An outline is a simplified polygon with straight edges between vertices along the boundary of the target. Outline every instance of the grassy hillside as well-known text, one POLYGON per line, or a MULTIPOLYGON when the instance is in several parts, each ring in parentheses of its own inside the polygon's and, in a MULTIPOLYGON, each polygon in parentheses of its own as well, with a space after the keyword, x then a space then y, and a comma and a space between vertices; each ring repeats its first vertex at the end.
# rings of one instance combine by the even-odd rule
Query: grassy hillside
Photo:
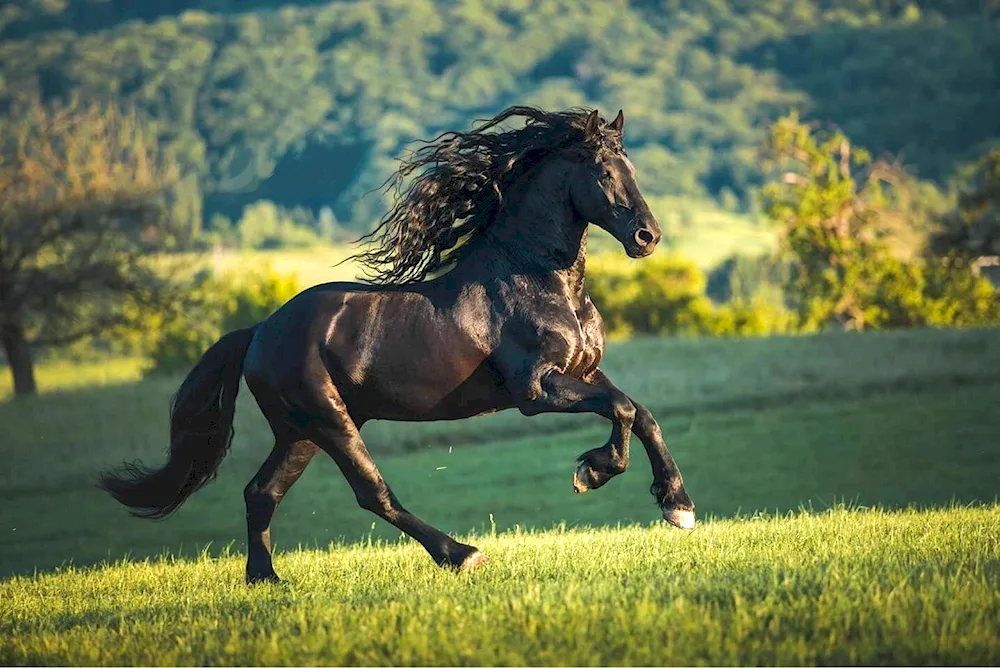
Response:
MULTIPOLYGON (((639 340, 610 346, 603 367, 627 392, 649 405, 661 423, 701 515, 730 516, 737 512, 794 510, 804 503, 820 509, 842 501, 891 507, 994 500, 1000 471, 1000 451, 995 436, 1000 426, 1000 330, 948 330, 725 341, 639 340)), ((88 564, 109 557, 154 555, 165 550, 190 555, 212 542, 214 551, 231 542, 240 550, 245 532, 242 490, 270 449, 270 434, 249 393, 239 396, 234 450, 223 465, 219 480, 200 492, 174 518, 160 524, 134 520, 92 485, 99 469, 127 458, 160 462, 166 445, 168 401, 180 378, 155 378, 132 384, 110 385, 0 404, 0 436, 5 458, 0 476, 0 566, 5 574, 51 568, 66 562, 88 564)), ((582 496, 571 493, 574 456, 607 440, 608 428, 600 417, 559 415, 525 418, 515 411, 450 423, 414 424, 375 422, 362 431, 383 472, 405 504, 426 519, 452 532, 560 525, 613 525, 619 522, 652 522, 659 516, 648 494, 649 469, 640 446, 633 451, 631 470, 602 489, 582 496)), ((395 538, 395 530, 357 507, 349 488, 331 461, 318 456, 279 510, 273 534, 280 550, 300 544, 322 547, 334 539, 395 538)))
MULTIPOLYGON (((67 359, 57 359, 45 361, 36 366, 36 377, 40 393, 46 394, 76 390, 83 391, 103 386, 137 382, 141 379, 148 363, 143 357, 114 357, 78 361, 67 359)), ((7 366, 3 364, 0 368, 0 400, 10 400, 13 395, 13 384, 11 375, 7 366)))
POLYGON ((283 553, 276 562, 289 584, 248 588, 239 583, 242 565, 239 556, 179 562, 128 562, 101 569, 13 579, 0 583, 0 661, 7 665, 472 665, 993 665, 1000 661, 1000 506, 920 512, 836 511, 820 515, 712 522, 688 535, 662 526, 504 534, 475 538, 493 557, 485 570, 461 576, 437 569, 415 545, 381 545, 283 553))
MULTIPOLYGON (((724 212, 710 206, 673 198, 662 198, 650 202, 665 228, 678 237, 677 247, 707 272, 725 258, 737 253, 752 255, 769 252, 775 241, 774 231, 756 224, 748 217, 724 212)), ((295 276, 301 289, 324 282, 357 280, 361 272, 356 263, 344 260, 359 247, 352 244, 319 244, 308 248, 261 250, 219 248, 207 253, 193 253, 183 259, 189 267, 210 269, 216 273, 243 272, 268 266, 280 276, 295 276)), ((150 363, 139 357, 98 357, 89 349, 81 359, 70 359, 66 351, 55 350, 41 359, 36 369, 39 392, 47 393, 68 389, 132 382, 139 380, 150 363)), ((590 251, 616 262, 625 257, 621 245, 607 233, 595 226, 591 230, 590 251)), ((0 401, 9 398, 13 392, 12 380, 4 361, 0 361, 0 401)))
POLYGON ((99 468, 137 455, 157 463, 166 442, 166 405, 180 378, 158 378, 81 388, 73 368, 63 367, 65 389, 35 398, 0 403, 0 575, 0 662, 7 664, 813 664, 994 664, 1000 661, 1000 518, 996 482, 1000 477, 1000 330, 928 330, 743 340, 637 340, 610 346, 604 367, 626 391, 647 403, 659 418, 702 518, 699 528, 688 534, 663 525, 648 493, 649 473, 641 447, 633 449, 631 470, 598 491, 574 496, 570 484, 575 455, 607 439, 608 425, 590 416, 523 416, 510 412, 453 423, 366 425, 363 434, 397 495, 412 511, 483 549, 493 560, 479 572, 461 575, 440 571, 417 545, 361 509, 333 463, 319 456, 284 502, 274 521, 275 565, 287 584, 249 588, 241 584, 245 535, 242 489, 271 447, 266 426, 245 390, 238 403, 237 439, 217 481, 198 494, 171 520, 152 523, 133 519, 92 485, 99 468))
POLYGON ((208 263, 217 272, 240 271, 241 269, 269 265, 278 274, 296 276, 302 288, 326 282, 355 280, 359 273, 357 265, 351 262, 340 263, 357 249, 353 246, 343 245, 341 246, 319 246, 301 249, 263 250, 218 250, 209 255, 197 256, 201 259, 209 257, 208 263))
MULTIPOLYGON (((754 256, 768 253, 776 246, 777 230, 765 222, 757 221, 750 216, 726 211, 707 203, 686 198, 652 197, 648 203, 667 235, 671 238, 670 249, 689 258, 705 271, 709 271, 726 258, 736 254, 754 256)), ((194 262, 205 262, 218 272, 268 264, 279 274, 295 274, 303 287, 331 281, 355 280, 361 272, 354 262, 341 262, 361 247, 354 244, 317 245, 311 247, 268 250, 222 249, 193 257, 194 262)), ((617 260, 626 260, 621 244, 608 233, 592 224, 589 235, 589 252, 617 260)))

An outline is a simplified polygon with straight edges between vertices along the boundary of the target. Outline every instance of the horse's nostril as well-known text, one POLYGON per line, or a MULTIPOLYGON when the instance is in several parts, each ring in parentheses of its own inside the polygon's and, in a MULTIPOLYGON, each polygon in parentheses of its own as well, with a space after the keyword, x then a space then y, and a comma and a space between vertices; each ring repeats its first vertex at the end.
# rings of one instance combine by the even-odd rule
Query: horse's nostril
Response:
POLYGON ((638 245, 644 247, 648 245, 654 241, 655 237, 652 232, 646 229, 640 229, 635 232, 634 237, 638 245))

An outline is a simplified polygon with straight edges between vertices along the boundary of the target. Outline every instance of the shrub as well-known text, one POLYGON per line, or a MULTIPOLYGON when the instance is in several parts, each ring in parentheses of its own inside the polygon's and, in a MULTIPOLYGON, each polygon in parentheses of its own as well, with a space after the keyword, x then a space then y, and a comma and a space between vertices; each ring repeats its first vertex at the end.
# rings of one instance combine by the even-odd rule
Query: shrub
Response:
POLYGON ((716 308, 714 324, 711 334, 715 336, 765 336, 773 334, 789 334, 798 331, 798 321, 795 314, 780 304, 770 300, 762 295, 757 295, 748 300, 738 298, 729 303, 716 308))
POLYGON ((148 353, 152 361, 151 372, 170 372, 189 369, 212 344, 228 331, 250 326, 264 319, 300 291, 297 277, 277 274, 269 266, 264 268, 241 273, 229 272, 218 276, 207 274, 200 277, 191 291, 191 307, 179 313, 171 314, 154 323, 157 329, 148 334, 148 353))
POLYGON ((675 255, 664 255, 633 264, 597 256, 588 268, 588 292, 603 317, 608 335, 613 338, 623 338, 638 334, 654 335, 659 334, 723 336, 756 335, 794 331, 795 322, 791 314, 779 303, 770 302, 762 296, 735 300, 730 304, 718 307, 706 296, 706 277, 692 261, 675 255))
POLYGON ((877 324, 883 328, 913 326, 957 327, 1000 325, 1000 299, 994 286, 985 278, 976 275, 966 261, 954 257, 920 259, 905 263, 897 261, 895 271, 887 272, 875 301, 882 307, 882 317, 877 324))

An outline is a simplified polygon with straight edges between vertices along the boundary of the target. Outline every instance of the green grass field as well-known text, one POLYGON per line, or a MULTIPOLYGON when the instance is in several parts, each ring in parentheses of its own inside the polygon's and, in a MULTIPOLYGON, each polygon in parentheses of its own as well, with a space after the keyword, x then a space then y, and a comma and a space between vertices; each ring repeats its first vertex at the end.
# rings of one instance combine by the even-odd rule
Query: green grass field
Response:
MULTIPOLYGON (((60 359, 42 362, 36 366, 36 379, 40 394, 46 394, 75 390, 86 391, 97 387, 137 382, 141 379, 148 364, 146 360, 140 357, 113 357, 115 358, 89 360, 80 362, 60 359)), ((13 394, 13 382, 7 367, 1 367, 0 372, 0 401, 10 399, 13 394)))
POLYGON ((923 512, 837 511, 791 518, 715 521, 689 534, 661 526, 500 534, 477 539, 494 558, 484 571, 459 575, 438 569, 412 544, 339 547, 330 550, 283 553, 276 561, 288 584, 246 587, 239 583, 242 565, 239 556, 185 561, 124 562, 101 570, 69 570, 36 578, 16 578, 0 583, 0 660, 6 665, 281 665, 611 665, 811 665, 816 664, 991 665, 1000 660, 1000 547, 997 536, 1000 507, 923 512))
POLYGON ((458 576, 437 571, 421 549, 361 509, 333 463, 318 456, 279 510, 274 523, 278 571, 289 584, 248 590, 240 582, 244 533, 242 488, 270 450, 270 433, 247 391, 239 399, 236 442, 218 478, 165 523, 134 520, 92 486, 100 468, 135 456, 158 464, 166 444, 167 404, 179 377, 60 390, 53 370, 51 394, 0 404, 0 437, 6 461, 0 472, 0 589, 0 659, 7 663, 557 663, 998 663, 1000 564, 998 560, 1000 453, 1000 330, 926 331, 736 340, 638 340, 610 345, 603 367, 627 392, 650 406, 663 427, 703 522, 691 535, 661 526, 649 493, 649 463, 636 443, 630 470, 600 490, 577 496, 570 491, 574 457, 608 438, 604 421, 587 416, 524 416, 510 412, 453 423, 372 423, 362 431, 384 475, 409 509, 446 531, 469 536, 494 559, 482 572, 458 576), (814 510, 794 517, 750 518, 762 512, 782 513, 814 510), (856 509, 821 512, 844 502, 856 509), (165 552, 178 561, 156 561, 165 552))

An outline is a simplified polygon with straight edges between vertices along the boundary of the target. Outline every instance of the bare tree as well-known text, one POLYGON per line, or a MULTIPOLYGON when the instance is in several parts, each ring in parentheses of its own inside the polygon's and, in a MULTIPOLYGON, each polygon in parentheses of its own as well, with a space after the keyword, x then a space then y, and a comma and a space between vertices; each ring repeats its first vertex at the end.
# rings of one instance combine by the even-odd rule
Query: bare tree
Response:
POLYGON ((154 136, 138 122, 136 116, 109 105, 46 107, 37 102, 8 113, 0 123, 0 340, 13 376, 16 396, 36 393, 32 348, 65 345, 85 337, 99 335, 142 318, 144 313, 170 303, 175 285, 154 253, 173 237, 163 201, 165 190, 176 177, 176 163, 157 150, 154 136))

